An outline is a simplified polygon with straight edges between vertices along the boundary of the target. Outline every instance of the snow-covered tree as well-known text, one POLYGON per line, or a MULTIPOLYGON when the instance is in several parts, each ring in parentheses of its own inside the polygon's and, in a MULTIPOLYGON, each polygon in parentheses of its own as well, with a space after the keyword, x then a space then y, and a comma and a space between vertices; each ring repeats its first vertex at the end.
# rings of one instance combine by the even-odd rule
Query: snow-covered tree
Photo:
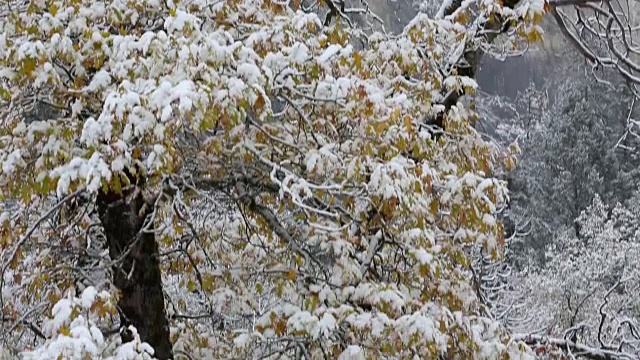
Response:
MULTIPOLYGON (((633 146, 633 135, 621 140, 627 126, 633 95, 621 85, 614 88, 600 84, 594 79, 583 76, 584 67, 564 64, 565 71, 572 75, 560 82, 551 80, 542 88, 531 87, 511 104, 507 100, 499 106, 485 107, 482 112, 489 114, 489 127, 497 139, 507 146, 513 143, 517 144, 521 152, 516 171, 505 171, 504 176, 509 182, 511 198, 510 211, 513 217, 530 220, 530 233, 527 238, 525 248, 533 248, 540 255, 544 254, 542 250, 554 238, 569 228, 574 229, 574 220, 589 205, 596 194, 600 194, 607 205, 612 205, 629 197, 638 184, 640 162, 624 147, 633 146)), ((524 258, 523 249, 517 248, 518 253, 524 258)))
POLYGON ((540 21, 546 9, 542 0, 444 2, 435 19, 419 13, 399 36, 365 33, 351 22, 351 15, 366 12, 369 6, 353 9, 333 1, 316 2, 313 9, 303 3, 265 0, 181 1, 18 0, 3 3, 0 42, 1 111, 0 120, 0 197, 12 208, 3 212, 0 232, 2 337, 6 346, 24 350, 30 341, 24 331, 35 333, 35 355, 93 352, 104 344, 95 328, 121 336, 120 349, 133 342, 140 351, 164 360, 184 353, 197 358, 257 357, 325 357, 518 358, 528 356, 523 344, 513 341, 499 323, 483 315, 470 278, 469 249, 480 244, 493 258, 500 255, 504 239, 498 215, 507 200, 505 184, 492 175, 502 155, 495 145, 483 139, 473 128, 477 115, 462 95, 473 97, 475 72, 482 54, 526 47, 526 43, 541 39, 540 21), (63 300, 76 289, 82 312, 87 288, 111 294, 117 314, 98 318, 75 314, 76 299, 63 300), (69 310, 69 332, 42 331, 50 314, 55 320, 62 308, 69 310))
POLYGON ((637 205, 632 201, 626 206, 618 205, 611 209, 597 196, 593 202, 576 220, 579 229, 577 237, 573 232, 568 232, 549 245, 547 253, 548 260, 544 268, 523 275, 522 284, 531 295, 526 300, 526 308, 537 315, 535 327, 543 330, 559 344, 564 341, 575 349, 581 346, 593 354, 611 352, 611 358, 635 358, 640 356, 640 301, 637 296, 640 286, 640 265, 637 260, 640 256, 640 223, 635 212, 630 211, 637 205))

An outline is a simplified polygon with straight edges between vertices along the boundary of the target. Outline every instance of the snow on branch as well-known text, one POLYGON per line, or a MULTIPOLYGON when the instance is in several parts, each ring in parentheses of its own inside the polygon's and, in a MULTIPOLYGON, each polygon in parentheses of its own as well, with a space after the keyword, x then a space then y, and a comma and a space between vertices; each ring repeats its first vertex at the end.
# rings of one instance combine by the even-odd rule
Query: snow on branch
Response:
POLYGON ((640 47, 637 42, 640 35, 640 26, 637 15, 637 3, 633 0, 553 0, 548 3, 552 6, 551 13, 565 36, 574 46, 592 65, 592 71, 595 78, 606 83, 599 71, 611 69, 622 77, 638 97, 640 86, 640 47))
POLYGON ((552 355, 554 354, 563 355, 567 354, 573 358, 582 358, 596 360, 631 360, 638 359, 637 354, 630 353, 614 350, 602 349, 581 344, 576 343, 569 340, 540 335, 522 334, 515 334, 514 338, 525 343, 533 348, 537 355, 552 355), (559 354, 558 350, 562 351, 559 354))

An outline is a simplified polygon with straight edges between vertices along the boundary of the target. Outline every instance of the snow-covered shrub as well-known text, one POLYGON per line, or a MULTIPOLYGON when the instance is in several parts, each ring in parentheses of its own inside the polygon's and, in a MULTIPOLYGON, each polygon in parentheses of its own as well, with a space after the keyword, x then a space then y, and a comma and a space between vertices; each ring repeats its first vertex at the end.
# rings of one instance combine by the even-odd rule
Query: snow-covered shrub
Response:
POLYGON ((105 337, 99 327, 99 323, 104 323, 107 318, 113 315, 114 308, 110 294, 106 292, 98 292, 94 287, 87 287, 79 298, 70 295, 60 300, 52 307, 51 317, 45 320, 42 331, 48 337, 44 343, 31 351, 25 351, 22 355, 24 359, 39 360, 54 360, 63 359, 76 360, 93 359, 116 360, 135 360, 152 359, 153 349, 149 344, 142 342, 135 328, 131 326, 127 329, 133 339, 129 342, 122 344, 118 333, 110 337, 105 337))

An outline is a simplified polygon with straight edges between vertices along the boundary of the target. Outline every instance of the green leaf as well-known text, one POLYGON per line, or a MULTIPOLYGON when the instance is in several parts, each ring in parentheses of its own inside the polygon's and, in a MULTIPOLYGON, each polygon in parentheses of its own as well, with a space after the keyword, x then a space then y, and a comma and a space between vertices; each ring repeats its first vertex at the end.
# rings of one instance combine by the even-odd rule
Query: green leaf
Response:
POLYGON ((116 17, 120 23, 121 21, 122 23, 123 18, 122 13, 116 8, 114 8, 114 10, 116 17))

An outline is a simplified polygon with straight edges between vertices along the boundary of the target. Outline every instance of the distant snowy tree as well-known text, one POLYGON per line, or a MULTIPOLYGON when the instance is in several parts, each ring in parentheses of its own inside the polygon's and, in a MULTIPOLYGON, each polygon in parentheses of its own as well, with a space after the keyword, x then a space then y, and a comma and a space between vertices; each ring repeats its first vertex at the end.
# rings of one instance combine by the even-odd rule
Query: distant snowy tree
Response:
MULTIPOLYGON (((508 140, 517 142, 521 151, 519 165, 515 171, 506 173, 511 193, 511 213, 531 220, 531 232, 527 240, 527 246, 537 250, 538 255, 542 254, 541 250, 556 236, 569 229, 574 229, 574 220, 591 202, 595 195, 600 194, 607 205, 613 205, 628 198, 638 184, 640 162, 617 146, 625 130, 633 96, 622 87, 614 88, 599 84, 593 79, 584 77, 560 83, 557 87, 549 85, 553 90, 537 90, 522 94, 514 106, 517 116, 513 119, 507 119, 499 129, 509 129, 511 136, 508 140), (539 92, 548 93, 549 103, 545 111, 530 111, 531 102, 540 103, 539 92)), ((579 76, 578 71, 568 66, 567 70, 579 76)))
POLYGON ((524 274, 521 278, 530 295, 526 300, 528 310, 536 316, 536 327, 545 331, 547 335, 569 342, 573 346, 584 346, 592 351, 612 351, 612 358, 637 358, 640 354, 640 300, 637 295, 640 290, 640 242, 640 223, 636 214, 628 209, 635 205, 608 207, 597 196, 576 221, 579 231, 577 236, 569 231, 550 244, 547 251, 548 261, 543 268, 524 274))

